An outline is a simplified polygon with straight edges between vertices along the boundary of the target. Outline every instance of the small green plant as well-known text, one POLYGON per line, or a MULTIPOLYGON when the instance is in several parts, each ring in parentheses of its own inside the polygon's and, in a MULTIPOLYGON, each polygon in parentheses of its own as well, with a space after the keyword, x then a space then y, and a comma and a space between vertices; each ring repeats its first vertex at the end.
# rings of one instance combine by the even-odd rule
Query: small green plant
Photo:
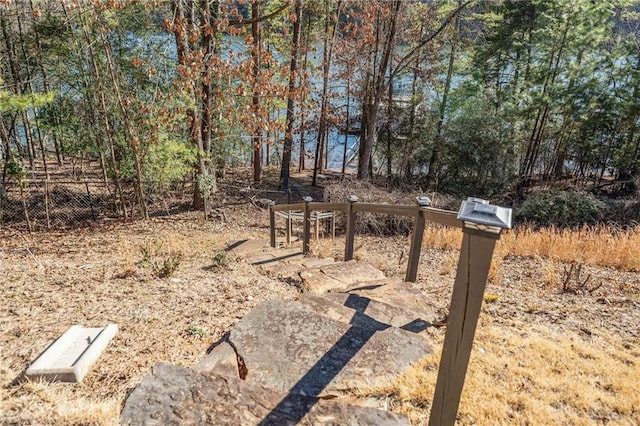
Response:
POLYGON ((224 250, 218 250, 214 252, 214 255, 212 261, 212 267, 215 268, 219 268, 227 266, 229 262, 229 259, 228 252, 224 250))
POLYGON ((206 328, 198 325, 192 325, 188 327, 186 331, 187 335, 192 336, 203 338, 208 336, 209 334, 206 328))
POLYGON ((157 277, 161 278, 165 278, 172 277, 180 266, 182 257, 181 254, 171 254, 161 263, 157 262, 152 264, 154 273, 157 277))

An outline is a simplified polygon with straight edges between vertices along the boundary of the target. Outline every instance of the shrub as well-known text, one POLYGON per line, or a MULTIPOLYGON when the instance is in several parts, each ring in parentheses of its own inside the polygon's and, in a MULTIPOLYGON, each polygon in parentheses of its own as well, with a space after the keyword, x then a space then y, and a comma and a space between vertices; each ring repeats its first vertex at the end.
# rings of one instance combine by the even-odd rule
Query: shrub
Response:
POLYGON ((589 194, 576 192, 558 191, 552 191, 548 192, 538 192, 533 194, 525 200, 521 207, 516 211, 516 218, 520 220, 530 221, 542 225, 574 226, 589 223, 594 223, 602 218, 602 214, 605 209, 605 204, 589 194))
POLYGON ((205 327, 197 325, 190 325, 186 330, 186 335, 202 338, 206 337, 210 334, 209 333, 205 327))
POLYGON ((168 278, 173 276, 179 267, 181 262, 182 258, 181 254, 171 254, 161 263, 153 263, 153 270, 155 275, 160 278, 168 278))
POLYGON ((223 250, 219 250, 215 251, 212 259, 212 263, 211 268, 214 269, 219 269, 225 267, 229 264, 229 256, 227 251, 223 250))

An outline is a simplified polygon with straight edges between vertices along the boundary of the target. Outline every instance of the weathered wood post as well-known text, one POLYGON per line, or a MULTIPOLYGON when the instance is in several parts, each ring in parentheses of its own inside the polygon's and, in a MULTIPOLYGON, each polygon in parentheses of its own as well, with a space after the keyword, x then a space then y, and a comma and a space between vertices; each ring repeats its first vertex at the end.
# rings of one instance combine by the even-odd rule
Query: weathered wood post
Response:
POLYGON ((293 224, 292 212, 290 209, 287 213, 286 227, 286 242, 287 246, 291 245, 292 240, 293 224))
POLYGON ((405 281, 410 282, 415 282, 417 278, 417 273, 418 269, 425 224, 424 211, 421 209, 427 207, 431 204, 431 200, 427 197, 416 197, 417 208, 411 245, 405 281))
POLYGON ((355 203, 359 201, 358 197, 354 195, 347 196, 348 203, 346 213, 346 235, 345 250, 344 261, 348 261, 353 259, 354 249, 354 243, 356 224, 356 213, 353 208, 355 203))
POLYGON ((276 240, 275 219, 275 213, 273 209, 275 202, 271 200, 269 200, 268 205, 269 203, 270 226, 270 246, 274 248, 276 247, 276 240))
POLYGON ((489 205, 487 201, 474 198, 470 198, 462 204, 457 218, 463 221, 463 238, 448 318, 448 323, 440 363, 433 402, 429 422, 429 426, 441 426, 454 425, 470 356, 473 341, 495 244, 499 238, 502 228, 511 228, 511 209, 489 205))
POLYGON ((310 253, 310 220, 311 222, 310 214, 311 212, 309 207, 309 203, 313 201, 312 197, 307 196, 303 198, 305 204, 304 208, 303 231, 303 255, 307 257, 310 253))

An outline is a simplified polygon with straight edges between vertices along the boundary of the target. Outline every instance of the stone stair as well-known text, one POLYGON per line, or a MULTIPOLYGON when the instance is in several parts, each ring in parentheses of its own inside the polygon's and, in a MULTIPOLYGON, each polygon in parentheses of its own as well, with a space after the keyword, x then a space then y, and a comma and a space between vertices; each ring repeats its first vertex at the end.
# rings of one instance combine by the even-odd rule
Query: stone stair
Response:
POLYGON ((382 272, 364 262, 336 262, 332 259, 304 258, 299 250, 269 248, 267 240, 249 240, 232 245, 229 249, 265 273, 297 282, 302 292, 299 300, 269 300, 257 306, 236 324, 224 339, 191 369, 162 364, 156 365, 127 399, 121 420, 125 424, 194 424, 246 425, 289 424, 409 425, 405 416, 383 410, 373 401, 364 401, 349 395, 355 389, 364 389, 384 385, 432 351, 425 331, 437 312, 428 299, 413 284, 386 278, 382 272))

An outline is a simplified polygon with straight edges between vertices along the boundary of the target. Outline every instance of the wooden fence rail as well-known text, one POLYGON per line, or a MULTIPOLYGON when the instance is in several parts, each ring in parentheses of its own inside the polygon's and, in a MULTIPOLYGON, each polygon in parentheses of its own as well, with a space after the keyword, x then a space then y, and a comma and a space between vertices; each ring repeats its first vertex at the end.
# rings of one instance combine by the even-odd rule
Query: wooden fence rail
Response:
POLYGON ((463 237, 448 317, 448 321, 429 422, 429 426, 454 425, 471 352, 473 341, 495 244, 503 228, 511 228, 511 210, 490 205, 487 201, 470 198, 462 204, 459 212, 448 211, 428 207, 424 197, 419 197, 415 206, 359 203, 356 196, 350 196, 348 203, 313 203, 308 197, 304 203, 270 206, 271 244, 275 248, 275 211, 303 211, 303 253, 308 256, 309 250, 311 212, 317 211, 346 211, 345 261, 351 260, 353 256, 357 213, 362 212, 410 217, 414 217, 414 226, 405 281, 416 282, 421 249, 426 221, 462 228, 463 237))
MULTIPOLYGON (((310 251, 311 226, 310 221, 313 212, 332 211, 346 211, 346 238, 344 260, 347 261, 353 259, 357 213, 362 212, 377 214, 401 216, 414 218, 414 230, 405 280, 412 282, 416 281, 424 230, 426 220, 447 226, 462 227, 462 221, 456 218, 457 212, 450 211, 417 205, 402 205, 361 203, 355 200, 346 203, 318 202, 309 201, 304 203, 277 205, 270 206, 270 242, 272 247, 276 247, 276 232, 275 221, 277 212, 299 212, 303 219, 303 255, 308 255, 310 251)), ((290 213, 287 219, 287 238, 291 235, 291 218, 296 216, 290 213)))

